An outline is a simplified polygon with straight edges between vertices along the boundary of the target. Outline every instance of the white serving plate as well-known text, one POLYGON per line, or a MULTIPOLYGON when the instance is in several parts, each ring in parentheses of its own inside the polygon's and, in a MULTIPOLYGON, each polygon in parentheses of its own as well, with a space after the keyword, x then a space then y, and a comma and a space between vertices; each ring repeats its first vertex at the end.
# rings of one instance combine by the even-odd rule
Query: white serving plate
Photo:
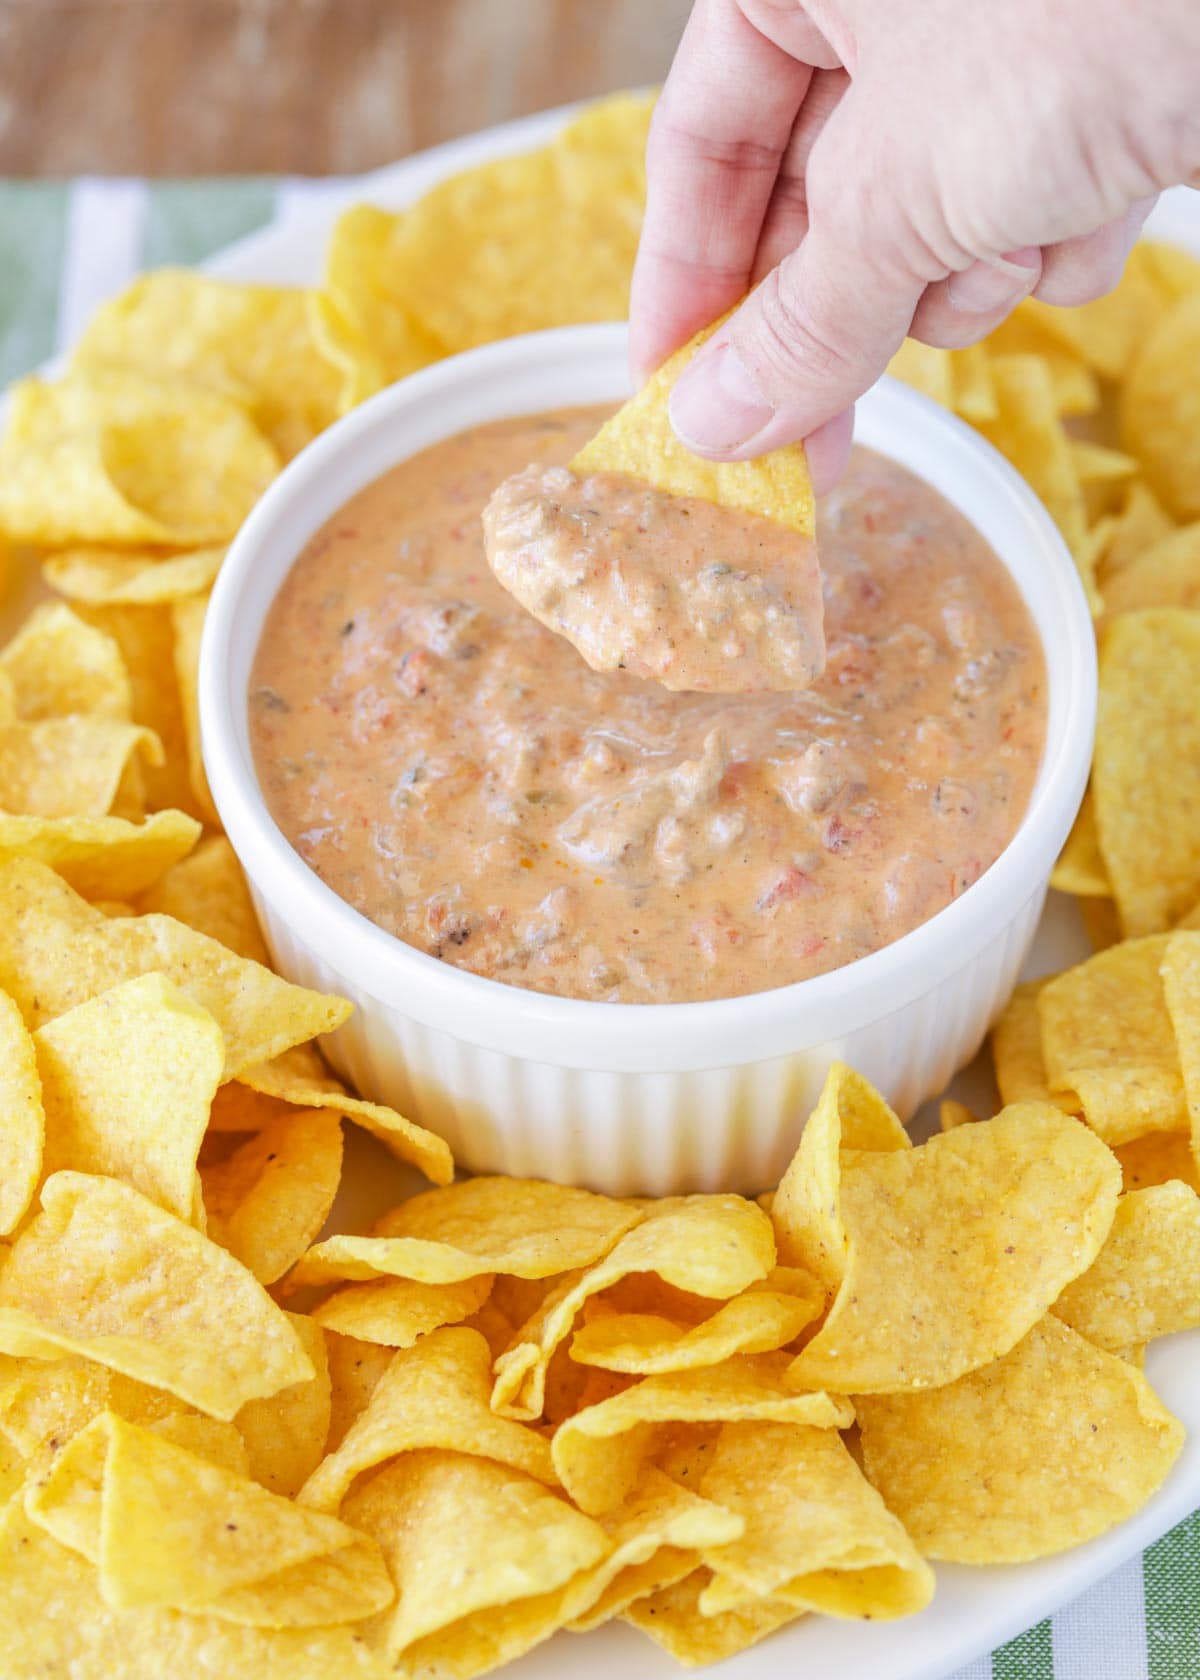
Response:
MULTIPOLYGON (((977 1569, 939 1566, 937 1596, 929 1609, 905 1621, 875 1625, 810 1617, 719 1667, 722 1680, 917 1680, 942 1680, 1053 1612, 1135 1556, 1200 1505, 1200 1337, 1197 1330, 1152 1345, 1146 1367, 1157 1391, 1188 1428, 1189 1439, 1167 1483, 1138 1515, 1097 1541, 1035 1564, 977 1569)), ((391 208, 401 208, 448 174, 494 157, 535 147, 550 138, 570 107, 509 123, 403 160, 347 187, 344 204, 366 200, 391 208)), ((617 1670, 630 1680, 664 1680, 681 1672, 672 1660, 624 1625, 610 1625, 586 1636, 562 1635, 505 1671, 514 1680, 609 1680, 617 1670)), ((205 267, 230 280, 306 284, 317 280, 329 229, 342 203, 334 195, 227 249, 205 267)), ((1026 972, 1044 973, 1078 960, 1090 950, 1072 900, 1051 894, 1026 972)), ((1200 194, 1180 189, 1166 195, 1146 225, 1147 236, 1174 240, 1200 254, 1200 194)), ((951 1092, 987 1112, 995 1096, 988 1068, 979 1062, 955 1079, 951 1092)), ((385 1206, 391 1189, 364 1184, 351 1200, 385 1206)), ((376 1167, 378 1158, 356 1146, 348 1152, 352 1175, 355 1157, 376 1167)))

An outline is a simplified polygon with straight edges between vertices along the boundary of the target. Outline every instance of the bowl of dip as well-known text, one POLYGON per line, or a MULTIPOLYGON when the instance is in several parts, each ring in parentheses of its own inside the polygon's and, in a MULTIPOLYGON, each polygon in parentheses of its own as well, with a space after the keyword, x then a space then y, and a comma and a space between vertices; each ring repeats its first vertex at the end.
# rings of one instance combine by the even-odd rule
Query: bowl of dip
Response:
POLYGON ((530 465, 563 466, 629 389, 624 327, 605 323, 506 340, 438 363, 369 400, 308 446, 272 485, 235 540, 211 598, 201 655, 200 700, 205 763, 217 809, 245 870, 274 960, 288 978, 351 998, 356 1014, 326 1045, 333 1062, 357 1087, 446 1136, 463 1168, 576 1182, 616 1194, 758 1189, 778 1179, 832 1060, 850 1061, 906 1116, 972 1056, 1012 989, 1038 923, 1052 865, 1073 821, 1088 775, 1096 697, 1094 633, 1072 560, 1048 514, 1013 470, 970 429, 909 388, 885 379, 859 403, 855 461, 819 519, 827 653, 825 673, 803 693, 672 693, 625 670, 597 672, 500 589, 484 559, 480 513, 496 484, 530 465))

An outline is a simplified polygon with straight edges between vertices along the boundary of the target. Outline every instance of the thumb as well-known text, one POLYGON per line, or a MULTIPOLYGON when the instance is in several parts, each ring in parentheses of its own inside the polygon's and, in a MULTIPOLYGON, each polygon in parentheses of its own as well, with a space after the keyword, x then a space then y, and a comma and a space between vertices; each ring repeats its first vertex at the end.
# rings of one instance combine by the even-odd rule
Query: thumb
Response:
POLYGON ((670 402, 670 418, 678 437, 693 453, 712 458, 746 459, 801 439, 847 409, 878 378, 905 336, 927 280, 903 254, 907 241, 874 228, 851 179, 839 184, 843 205, 810 202, 810 226, 799 247, 776 266, 694 359, 675 385, 670 402))

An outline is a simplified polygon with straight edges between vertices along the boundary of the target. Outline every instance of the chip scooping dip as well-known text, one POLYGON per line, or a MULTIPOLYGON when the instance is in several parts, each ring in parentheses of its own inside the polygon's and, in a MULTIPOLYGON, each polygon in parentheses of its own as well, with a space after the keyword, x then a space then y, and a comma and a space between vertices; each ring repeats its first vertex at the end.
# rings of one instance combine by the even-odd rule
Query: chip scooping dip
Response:
POLYGON ((568 639, 594 670, 626 669, 671 689, 730 693, 807 688, 824 667, 823 602, 814 535, 815 511, 803 447, 797 444, 748 462, 711 463, 693 455, 681 444, 670 423, 667 402, 676 379, 714 329, 710 327, 677 352, 565 467, 531 467, 501 483, 483 511, 487 560, 497 578, 539 621, 568 639))

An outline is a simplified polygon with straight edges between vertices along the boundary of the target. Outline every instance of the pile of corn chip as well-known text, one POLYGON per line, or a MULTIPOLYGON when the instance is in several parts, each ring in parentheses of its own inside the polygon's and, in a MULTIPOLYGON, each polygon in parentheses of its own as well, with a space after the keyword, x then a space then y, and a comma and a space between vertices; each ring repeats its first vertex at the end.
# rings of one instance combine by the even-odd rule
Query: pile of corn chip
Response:
POLYGON ((807 1613, 879 1619, 919 1612, 935 1591, 930 1559, 981 1564, 1039 1558, 1097 1535, 1138 1509, 1167 1475, 1183 1435, 1140 1369, 1148 1340, 1200 1323, 1200 930, 1200 744, 1188 680, 1200 585, 1199 517, 1200 269, 1176 251, 1142 246, 1115 298, 1069 313, 1025 307, 986 347, 952 354, 906 345, 896 369, 959 408, 1018 463, 1064 528, 1101 618, 1103 700, 1092 795, 1059 867, 1058 883, 1084 895, 1103 950, 1073 971, 1018 993, 995 1038, 1003 1112, 987 1121, 946 1103, 941 1134, 915 1148, 877 1092, 836 1067, 781 1186, 757 1203, 728 1194, 629 1202, 529 1180, 453 1180, 444 1142, 332 1079, 314 1044, 349 1008, 273 975, 238 864, 219 828, 200 763, 194 669, 206 600, 229 539, 279 466, 344 409, 427 360, 515 331, 624 314, 641 209, 648 100, 624 95, 588 110, 546 148, 457 176, 399 215, 358 207, 339 221, 319 290, 234 286, 171 270, 148 276, 96 315, 62 379, 18 385, 0 448, 0 544, 15 575, 33 557, 52 592, 0 652, 0 1644, 5 1680, 148 1680, 188 1673, 285 1680, 406 1675, 466 1680, 568 1629, 622 1616, 688 1664, 716 1661, 807 1613), (364 1133, 434 1184, 356 1234, 336 1210, 346 1132, 364 1133))

